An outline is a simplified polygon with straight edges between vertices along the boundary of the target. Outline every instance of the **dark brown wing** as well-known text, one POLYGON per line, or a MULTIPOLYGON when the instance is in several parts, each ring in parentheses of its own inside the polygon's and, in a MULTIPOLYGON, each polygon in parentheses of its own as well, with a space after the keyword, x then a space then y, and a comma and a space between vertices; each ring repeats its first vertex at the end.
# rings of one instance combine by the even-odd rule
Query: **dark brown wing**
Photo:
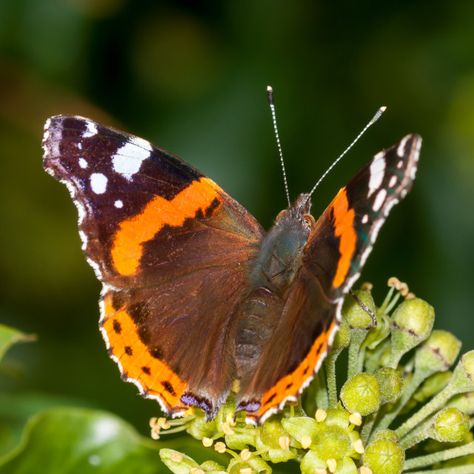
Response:
POLYGON ((228 339, 232 331, 232 314, 246 290, 249 265, 258 249, 262 231, 259 225, 251 215, 212 181, 177 158, 143 140, 100 125, 90 120, 78 117, 57 116, 48 120, 45 127, 44 146, 44 166, 47 171, 67 186, 79 211, 79 230, 87 259, 103 283, 101 329, 110 353, 119 366, 124 378, 136 384, 143 395, 157 399, 167 412, 181 412, 190 405, 200 405, 211 415, 226 396, 235 373, 228 339))
POLYGON ((258 364, 250 379, 246 380, 239 395, 240 408, 248 411, 250 419, 259 422, 283 406, 286 400, 295 399, 313 378, 328 350, 338 326, 343 299, 358 277, 380 229, 392 207, 404 197, 411 188, 415 177, 421 140, 417 135, 409 135, 392 147, 377 154, 371 162, 359 171, 337 195, 318 220, 305 247, 301 267, 284 300, 268 299, 268 314, 279 314, 277 327, 260 357, 258 364))

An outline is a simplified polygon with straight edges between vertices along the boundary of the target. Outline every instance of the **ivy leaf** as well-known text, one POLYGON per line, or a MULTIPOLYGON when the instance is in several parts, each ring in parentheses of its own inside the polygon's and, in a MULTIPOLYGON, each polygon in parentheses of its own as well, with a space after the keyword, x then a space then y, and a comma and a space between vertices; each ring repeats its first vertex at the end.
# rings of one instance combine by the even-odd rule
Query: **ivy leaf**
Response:
POLYGON ((21 474, 35 472, 46 474, 117 474, 151 474, 160 473, 166 470, 159 457, 158 448, 163 446, 140 436, 130 425, 114 415, 100 411, 76 408, 58 408, 43 412, 31 418, 24 431, 22 440, 17 448, 0 459, 0 474, 21 474))
POLYGON ((5 325, 0 324, 0 361, 2 360, 5 354, 10 347, 15 344, 21 342, 29 342, 35 340, 35 336, 25 334, 17 330, 5 325))

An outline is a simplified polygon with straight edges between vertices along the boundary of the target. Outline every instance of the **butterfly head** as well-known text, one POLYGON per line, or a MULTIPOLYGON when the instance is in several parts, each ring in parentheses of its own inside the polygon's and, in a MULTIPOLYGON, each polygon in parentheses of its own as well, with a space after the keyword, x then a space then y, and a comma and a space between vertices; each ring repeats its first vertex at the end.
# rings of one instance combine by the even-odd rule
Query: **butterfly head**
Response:
POLYGON ((302 193, 297 198, 294 203, 290 205, 287 209, 282 210, 277 216, 276 221, 276 225, 283 226, 290 224, 293 225, 297 222, 299 222, 304 226, 312 227, 314 220, 310 213, 311 207, 311 196, 307 193, 302 193))

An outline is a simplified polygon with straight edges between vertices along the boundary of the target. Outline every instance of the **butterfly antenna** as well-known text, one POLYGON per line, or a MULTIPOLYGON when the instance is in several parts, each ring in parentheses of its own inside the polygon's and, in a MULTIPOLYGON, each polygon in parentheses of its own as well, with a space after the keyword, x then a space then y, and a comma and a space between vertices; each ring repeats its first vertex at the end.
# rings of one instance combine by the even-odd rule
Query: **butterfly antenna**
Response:
POLYGON ((278 129, 276 115, 276 111, 274 102, 273 97, 273 90, 271 86, 267 86, 267 96, 269 105, 271 110, 273 126, 276 139, 277 145, 282 171, 285 191, 289 207, 291 204, 287 179, 286 171, 284 162, 283 155, 278 129))
POLYGON ((308 196, 311 196, 320 184, 324 179, 337 164, 349 151, 364 134, 375 122, 377 122, 382 115, 386 111, 386 106, 381 106, 377 111, 371 119, 351 143, 329 167, 323 174, 319 179, 311 190, 308 196))

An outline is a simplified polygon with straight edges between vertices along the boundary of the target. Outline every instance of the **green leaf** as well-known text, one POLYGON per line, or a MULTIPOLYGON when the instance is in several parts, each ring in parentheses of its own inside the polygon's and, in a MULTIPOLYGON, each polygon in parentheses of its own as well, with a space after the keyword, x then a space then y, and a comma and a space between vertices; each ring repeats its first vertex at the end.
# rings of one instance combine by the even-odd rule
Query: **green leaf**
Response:
POLYGON ((3 358, 3 357, 9 348, 13 345, 20 342, 29 342, 35 339, 35 336, 25 334, 17 330, 12 328, 5 325, 0 324, 0 362, 3 358))
POLYGON ((46 474, 118 474, 152 474, 164 472, 167 470, 159 459, 158 448, 165 444, 157 443, 142 437, 129 425, 117 417, 105 412, 86 409, 59 408, 46 411, 31 418, 26 428, 20 445, 12 452, 0 459, 0 474, 29 474, 35 472, 46 474))
POLYGON ((81 400, 44 393, 39 392, 17 391, 0 393, 0 458, 19 444, 26 424, 29 419, 37 413, 57 407, 77 406, 89 408, 96 408, 87 405, 81 400))

